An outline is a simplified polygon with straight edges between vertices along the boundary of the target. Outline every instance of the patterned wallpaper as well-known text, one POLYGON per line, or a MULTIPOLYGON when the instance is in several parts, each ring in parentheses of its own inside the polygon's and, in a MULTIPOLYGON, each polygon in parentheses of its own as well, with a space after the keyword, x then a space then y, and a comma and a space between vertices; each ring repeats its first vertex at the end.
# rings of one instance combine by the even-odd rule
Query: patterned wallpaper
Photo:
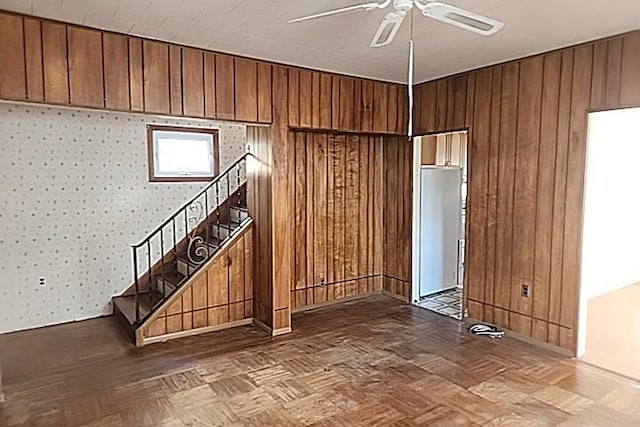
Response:
POLYGON ((138 242, 200 189, 203 184, 148 183, 146 125, 151 123, 219 128, 221 170, 246 151, 246 126, 205 120, 189 120, 128 113, 117 113, 24 104, 0 103, 0 333, 111 314, 111 296, 121 293, 132 281, 130 245, 138 242), (41 276, 45 278, 45 285, 39 284, 41 276))

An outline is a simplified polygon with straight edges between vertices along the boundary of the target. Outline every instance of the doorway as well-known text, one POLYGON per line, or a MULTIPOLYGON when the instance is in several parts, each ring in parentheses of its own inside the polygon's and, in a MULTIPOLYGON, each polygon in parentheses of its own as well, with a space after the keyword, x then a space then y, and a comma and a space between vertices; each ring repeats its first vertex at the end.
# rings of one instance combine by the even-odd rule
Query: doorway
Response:
POLYGON ((640 108, 625 109, 590 113, 589 118, 582 248, 578 356, 590 363, 640 381, 640 285, 640 222, 637 217, 640 210, 640 198, 637 193, 640 182, 640 108))
POLYGON ((414 138, 414 175, 412 257, 412 282, 416 284, 412 289, 412 303, 420 307, 461 321, 463 317, 463 302, 464 266, 466 218, 468 147, 468 131, 457 131, 418 137, 414 138))

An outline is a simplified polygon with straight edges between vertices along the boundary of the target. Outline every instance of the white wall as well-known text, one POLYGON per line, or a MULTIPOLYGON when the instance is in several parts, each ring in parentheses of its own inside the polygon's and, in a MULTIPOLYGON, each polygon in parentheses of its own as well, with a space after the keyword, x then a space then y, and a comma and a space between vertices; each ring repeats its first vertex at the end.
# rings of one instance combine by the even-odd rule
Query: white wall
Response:
POLYGON ((219 128, 221 170, 245 152, 246 130, 244 125, 198 120, 177 119, 138 114, 119 113, 0 102, 0 333, 104 315, 111 312, 111 296, 122 292, 132 281, 130 245, 139 242, 163 220, 195 194, 202 184, 148 183, 146 125, 150 123, 219 128), (46 286, 38 286, 39 277, 46 277, 46 286))
MULTIPOLYGON (((583 237, 581 284, 581 337, 584 337, 586 322, 586 304, 588 300, 598 296, 640 281, 640 108, 591 113, 589 117, 589 128, 583 237)), ((579 342, 579 347, 584 343, 582 338, 579 342)))

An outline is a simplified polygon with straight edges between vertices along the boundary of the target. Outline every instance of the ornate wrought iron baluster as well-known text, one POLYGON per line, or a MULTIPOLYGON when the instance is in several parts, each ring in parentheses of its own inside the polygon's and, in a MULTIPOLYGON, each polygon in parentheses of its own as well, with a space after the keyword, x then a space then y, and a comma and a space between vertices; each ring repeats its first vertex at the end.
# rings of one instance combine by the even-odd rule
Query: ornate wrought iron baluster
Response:
POLYGON ((164 229, 163 227, 160 231, 161 259, 161 266, 162 288, 162 295, 164 299, 165 293, 165 284, 164 275, 165 271, 164 252, 164 229))
POLYGON ((153 275, 151 261, 151 246, 150 242, 151 238, 148 238, 146 244, 147 242, 147 253, 148 267, 149 289, 148 291, 150 307, 153 307, 152 294, 152 287, 153 275))
POLYGON ((138 266, 137 247, 133 246, 133 271, 134 279, 135 287, 134 285, 135 292, 134 297, 135 315, 135 319, 136 325, 140 320, 139 294, 139 285, 138 270, 138 266))
POLYGON ((236 171, 237 189, 237 206, 241 206, 241 172, 240 165, 243 163, 241 162, 240 161, 236 167, 236 171))
MULTIPOLYGON (((185 208, 183 212, 184 212, 184 224, 185 228, 184 230, 186 239, 187 237, 188 239, 188 223, 187 208, 185 208)), ((187 272, 186 276, 190 278, 190 267, 188 263, 188 256, 187 259, 187 263, 186 272, 187 272)), ((187 246, 187 255, 189 250, 187 246)))
POLYGON ((216 232, 217 244, 219 244, 220 240, 220 208, 219 193, 219 189, 218 180, 215 185, 215 189, 216 209, 216 232))
POLYGON ((175 267, 176 272, 177 270, 178 262, 177 251, 176 232, 176 228, 175 217, 176 216, 172 217, 172 231, 173 241, 172 239, 173 247, 173 252, 175 267))

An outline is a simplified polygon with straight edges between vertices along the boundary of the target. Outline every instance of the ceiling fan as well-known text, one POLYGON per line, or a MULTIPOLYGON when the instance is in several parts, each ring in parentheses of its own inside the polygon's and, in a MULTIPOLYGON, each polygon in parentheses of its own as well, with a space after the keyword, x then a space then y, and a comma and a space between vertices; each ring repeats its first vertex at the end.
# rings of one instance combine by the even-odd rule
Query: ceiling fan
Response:
MULTIPOLYGON (((395 37, 408 12, 411 12, 414 7, 420 11, 424 16, 485 36, 489 36, 499 31, 505 25, 501 22, 448 4, 433 0, 385 0, 380 2, 371 2, 345 7, 291 20, 288 22, 295 23, 325 17, 345 12, 360 10, 368 11, 385 9, 393 3, 393 10, 384 17, 369 46, 375 48, 390 44, 395 37)), ((409 113, 408 128, 408 137, 413 138, 413 93, 414 55, 413 32, 409 41, 408 95, 408 109, 409 113)))
POLYGON ((425 16, 485 36, 489 36, 500 30, 504 24, 493 19, 442 2, 429 0, 385 0, 381 2, 370 2, 328 11, 290 20, 290 24, 324 17, 346 12, 360 10, 368 11, 385 9, 393 3, 393 10, 384 17, 369 47, 382 47, 392 42, 407 14, 415 7, 425 16))

